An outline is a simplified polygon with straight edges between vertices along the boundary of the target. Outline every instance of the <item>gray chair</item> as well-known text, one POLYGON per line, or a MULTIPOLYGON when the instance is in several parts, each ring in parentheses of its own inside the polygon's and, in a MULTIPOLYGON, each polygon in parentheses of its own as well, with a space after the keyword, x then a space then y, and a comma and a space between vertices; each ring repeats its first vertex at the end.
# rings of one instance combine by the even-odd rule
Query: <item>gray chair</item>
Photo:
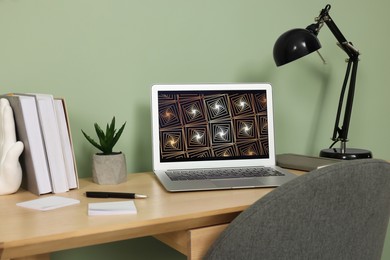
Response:
POLYGON ((381 160, 371 159, 363 159, 338 163, 303 175, 279 187, 256 202, 237 217, 217 239, 206 254, 205 259, 243 259, 307 259, 314 260, 321 259, 338 260, 357 259, 372 260, 381 258, 390 212, 390 164, 381 160))

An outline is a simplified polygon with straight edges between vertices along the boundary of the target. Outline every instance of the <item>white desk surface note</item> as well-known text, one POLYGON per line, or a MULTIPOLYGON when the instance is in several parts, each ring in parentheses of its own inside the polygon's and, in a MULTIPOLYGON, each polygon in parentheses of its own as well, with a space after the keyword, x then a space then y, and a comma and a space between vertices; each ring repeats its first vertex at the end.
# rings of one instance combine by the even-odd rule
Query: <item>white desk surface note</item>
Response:
POLYGON ((51 210, 63 207, 78 204, 81 202, 79 200, 65 197, 55 196, 50 196, 48 197, 47 197, 31 200, 18 203, 15 205, 20 206, 26 208, 44 211, 51 210))
POLYGON ((125 200, 123 201, 103 202, 89 203, 88 206, 88 216, 105 215, 114 215, 133 214, 137 214, 137 210, 133 200, 125 200))

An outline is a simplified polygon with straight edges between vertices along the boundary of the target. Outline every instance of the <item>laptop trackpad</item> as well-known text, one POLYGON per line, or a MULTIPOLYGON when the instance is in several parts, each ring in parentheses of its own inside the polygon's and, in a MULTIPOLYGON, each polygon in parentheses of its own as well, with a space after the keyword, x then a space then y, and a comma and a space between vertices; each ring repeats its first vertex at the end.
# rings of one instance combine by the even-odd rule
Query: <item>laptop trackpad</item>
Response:
POLYGON ((254 187, 258 186, 262 184, 259 180, 253 179, 225 179, 223 180, 212 180, 211 182, 217 186, 218 187, 229 187, 233 188, 240 187, 249 187, 253 186, 254 187))

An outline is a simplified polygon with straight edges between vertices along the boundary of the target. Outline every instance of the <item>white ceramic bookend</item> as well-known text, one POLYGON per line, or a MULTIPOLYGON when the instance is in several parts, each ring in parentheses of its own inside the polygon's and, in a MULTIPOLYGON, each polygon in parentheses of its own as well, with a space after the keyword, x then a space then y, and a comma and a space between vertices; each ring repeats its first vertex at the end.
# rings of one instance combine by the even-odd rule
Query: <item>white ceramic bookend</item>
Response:
POLYGON ((22 170, 19 162, 19 158, 24 148, 23 142, 16 141, 16 135, 14 118, 12 109, 7 99, 1 97, 0 102, 0 195, 3 195, 15 193, 19 188, 21 184, 22 178, 22 170))

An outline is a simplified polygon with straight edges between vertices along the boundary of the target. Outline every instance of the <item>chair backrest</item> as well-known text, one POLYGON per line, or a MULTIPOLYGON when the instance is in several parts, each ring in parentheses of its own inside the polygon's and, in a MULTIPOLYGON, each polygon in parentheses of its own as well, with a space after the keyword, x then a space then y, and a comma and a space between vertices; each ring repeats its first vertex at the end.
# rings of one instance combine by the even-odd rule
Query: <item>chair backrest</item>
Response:
POLYGON ((381 258, 390 212, 390 164, 381 160, 371 159, 346 161, 311 172, 297 178, 277 188, 256 202, 236 218, 221 235, 211 247, 204 259, 316 259, 354 259, 373 260, 381 258))

